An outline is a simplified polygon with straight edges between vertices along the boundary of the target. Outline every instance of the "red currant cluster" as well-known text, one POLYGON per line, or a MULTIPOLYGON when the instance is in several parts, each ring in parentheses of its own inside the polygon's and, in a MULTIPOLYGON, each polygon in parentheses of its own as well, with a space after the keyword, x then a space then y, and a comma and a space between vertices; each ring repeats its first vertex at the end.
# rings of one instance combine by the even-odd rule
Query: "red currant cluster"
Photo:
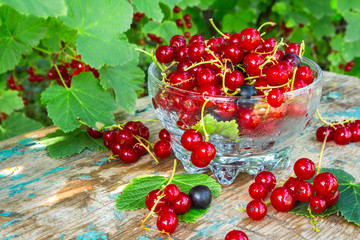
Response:
POLYGON ((329 141, 334 140, 336 144, 343 145, 349 144, 351 142, 359 142, 360 140, 360 120, 356 120, 352 121, 348 120, 345 120, 345 121, 329 124, 319 127, 316 132, 316 137, 318 141, 323 142, 327 134, 327 138, 326 141, 329 141))
POLYGON ((183 134, 181 138, 181 145, 187 150, 193 152, 191 153, 191 157, 190 159, 193 165, 200 168, 203 168, 209 165, 210 163, 214 158, 216 154, 216 150, 212 143, 208 142, 207 141, 203 142, 203 138, 200 132, 193 129, 187 129, 183 134))
POLYGON ((243 232, 239 230, 233 230, 231 231, 226 235, 224 240, 248 240, 248 236, 243 232))
MULTIPOLYGON (((7 80, 8 87, 12 90, 18 91, 19 92, 18 96, 20 96, 22 95, 24 90, 24 86, 21 84, 15 81, 14 77, 13 76, 9 76, 7 80)), ((24 97, 22 97, 23 102, 25 106, 28 105, 28 99, 24 97)), ((7 114, 3 113, 0 113, 4 115, 2 115, 2 119, 3 121, 7 118, 7 114)), ((39 75, 39 76, 43 77, 40 75, 39 75)))
POLYGON ((88 128, 87 130, 90 136, 94 138, 99 138, 103 137, 103 142, 105 146, 111 150, 113 157, 118 156, 120 160, 126 163, 132 163, 136 161, 139 157, 145 155, 148 150, 148 146, 149 142, 147 140, 149 139, 150 135, 149 129, 141 122, 130 121, 125 124, 114 127, 109 130, 104 132, 95 130, 94 128, 88 128))
POLYGON ((145 15, 145 13, 140 12, 136 12, 134 13, 133 14, 133 18, 135 22, 140 22, 141 20, 145 15))
POLYGON ((44 80, 44 76, 39 74, 36 74, 35 76, 35 72, 34 68, 30 67, 27 68, 27 73, 29 74, 28 78, 29 82, 33 82, 31 83, 38 82, 42 82, 44 80))
POLYGON ((249 194, 254 200, 251 201, 247 204, 246 211, 249 217, 254 220, 259 220, 263 219, 266 215, 267 211, 267 207, 265 203, 263 202, 274 188, 276 185, 276 179, 274 175, 270 172, 268 171, 263 171, 259 173, 258 173, 256 177, 255 178, 255 182, 250 185, 249 188, 249 194))
POLYGON ((155 143, 154 148, 154 152, 157 157, 161 159, 166 158, 170 155, 172 151, 172 147, 170 143, 170 134, 166 129, 162 129, 159 133, 159 141, 155 143))
POLYGON ((163 39, 160 37, 154 34, 150 33, 147 34, 147 35, 150 39, 152 41, 156 43, 161 44, 163 43, 163 39))
MULTIPOLYGON (((191 15, 190 14, 186 14, 181 18, 177 18, 175 21, 176 25, 181 28, 185 26, 186 26, 186 29, 191 29, 192 27, 191 19, 191 15), (184 23, 185 20, 185 25, 184 23)), ((181 10, 180 7, 176 6, 173 8, 173 12, 176 14, 180 14, 181 10)), ((188 32, 184 33, 184 34, 186 38, 190 37, 190 33, 188 32)))
POLYGON ((289 211, 297 200, 303 202, 310 202, 310 209, 315 212, 319 213, 336 203, 339 197, 338 184, 338 180, 332 173, 326 172, 316 174, 313 183, 306 181, 314 177, 316 170, 315 163, 311 160, 307 158, 301 158, 296 161, 293 168, 297 178, 290 177, 284 184, 283 187, 280 187, 274 190, 270 198, 271 203, 276 210, 281 211, 289 211))
POLYGON ((353 60, 348 62, 344 65, 343 63, 339 64, 339 69, 342 69, 346 72, 350 72, 353 68, 355 64, 355 63, 353 60))
POLYGON ((82 72, 86 72, 91 71, 93 74, 95 78, 99 79, 99 73, 96 69, 89 66, 82 62, 80 61, 81 57, 80 55, 76 57, 80 60, 78 60, 72 59, 70 63, 65 63, 57 65, 56 67, 54 66, 47 72, 47 76, 49 80, 56 80, 57 82, 60 86, 64 86, 64 82, 67 87, 71 86, 72 77, 81 73, 82 72), (59 75, 59 72, 62 78, 64 80, 62 81, 59 75), (69 73, 68 69, 73 72, 69 73))
POLYGON ((178 219, 177 215, 186 214, 184 213, 188 212, 191 206, 198 209, 205 209, 211 204, 212 198, 212 194, 210 190, 207 186, 201 185, 196 186, 191 189, 188 195, 180 190, 175 184, 167 184, 163 191, 161 189, 157 189, 150 192, 148 194, 145 201, 147 208, 151 211, 150 214, 154 212, 158 214, 157 221, 157 229, 163 233, 171 234, 175 232, 178 223, 178 219))

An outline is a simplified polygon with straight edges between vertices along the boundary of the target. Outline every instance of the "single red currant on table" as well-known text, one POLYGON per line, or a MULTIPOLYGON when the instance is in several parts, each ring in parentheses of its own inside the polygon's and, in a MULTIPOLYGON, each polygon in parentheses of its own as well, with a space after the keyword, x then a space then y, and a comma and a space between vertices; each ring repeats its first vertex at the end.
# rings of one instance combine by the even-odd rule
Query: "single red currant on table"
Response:
POLYGON ((303 180, 308 180, 312 178, 315 174, 315 163, 311 160, 307 158, 301 158, 296 161, 293 167, 295 175, 296 175, 298 179, 303 180))
POLYGON ((259 220, 263 219, 266 215, 267 211, 267 208, 265 204, 260 200, 253 200, 247 204, 246 211, 249 217, 254 220, 259 220))
POLYGON ((170 142, 166 140, 159 140, 154 146, 154 152, 157 157, 161 159, 166 158, 171 154, 172 150, 172 148, 170 142))
POLYGON ((224 240, 248 240, 248 236, 243 232, 239 230, 233 230, 231 231, 226 235, 224 240))
POLYGON ((276 185, 276 179, 273 173, 272 173, 268 171, 261 171, 263 172, 258 173, 255 178, 255 182, 262 183, 267 186, 268 191, 271 191, 276 185))
POLYGON ((162 129, 161 131, 160 129, 159 135, 159 139, 162 140, 170 141, 170 134, 166 129, 162 129))
POLYGON ((269 191, 267 187, 264 183, 260 182, 255 182, 251 184, 249 188, 249 194, 253 199, 258 200, 263 200, 268 196, 269 192, 269 191))
POLYGON ((271 205, 278 211, 283 212, 287 212, 290 210, 291 210, 295 203, 295 200, 293 196, 290 192, 289 190, 284 187, 278 187, 273 190, 270 197, 271 205))
POLYGON ((169 212, 165 213, 163 213, 158 215, 157 222, 157 227, 159 231, 163 231, 169 234, 171 234, 175 232, 178 223, 178 219, 176 215, 176 214, 169 212))

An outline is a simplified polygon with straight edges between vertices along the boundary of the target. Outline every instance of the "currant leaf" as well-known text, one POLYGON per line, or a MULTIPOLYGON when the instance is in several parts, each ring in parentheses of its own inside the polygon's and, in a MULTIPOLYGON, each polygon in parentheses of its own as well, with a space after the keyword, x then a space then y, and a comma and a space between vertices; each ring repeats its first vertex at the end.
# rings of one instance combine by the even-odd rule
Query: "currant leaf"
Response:
POLYGON ((12 137, 38 129, 42 127, 42 124, 31 119, 20 113, 14 113, 10 115, 9 115, 7 119, 0 126, 0 140, 3 140, 12 137))
POLYGON ((14 90, 5 90, 7 91, 2 91, 2 93, 0 95, 0 100, 1 112, 3 112, 9 115, 10 114, 14 111, 20 109, 24 107, 23 101, 22 101, 21 97, 18 96, 18 92, 14 90))
POLYGON ((114 65, 120 64, 125 57, 119 57, 125 53, 128 48, 122 49, 122 48, 126 42, 120 40, 118 35, 128 30, 132 21, 132 7, 128 2, 123 0, 117 1, 89 0, 67 0, 68 12, 67 16, 61 17, 64 24, 73 29, 77 30, 78 34, 79 34, 76 43, 78 52, 82 55, 82 59, 93 67, 98 68, 105 64, 114 65))
MULTIPOLYGON (((215 132, 216 130, 217 120, 210 114, 206 114, 203 119, 205 128, 207 133, 207 134, 211 134, 215 132)), ((191 128, 197 130, 203 135, 205 135, 201 121, 199 121, 191 128)))
POLYGON ((97 139, 91 138, 87 132, 81 129, 77 129, 71 132, 66 133, 58 129, 57 131, 46 135, 45 137, 38 141, 38 143, 46 145, 48 150, 49 155, 53 158, 62 158, 73 155, 73 154, 82 152, 86 148, 96 151, 107 150, 103 143, 102 138, 97 139))
POLYGON ((191 189, 192 188, 197 185, 199 185, 199 184, 208 186, 212 193, 212 197, 217 197, 221 192, 221 187, 216 181, 216 180, 204 174, 178 174, 180 175, 175 175, 173 180, 172 183, 178 186, 181 191, 184 192, 188 194, 191 189))
POLYGON ((102 67, 99 71, 101 78, 101 84, 105 89, 112 88, 114 89, 118 106, 131 113, 134 113, 136 105, 137 95, 136 91, 141 89, 141 86, 144 82, 145 76, 143 71, 132 62, 115 67, 102 67))
POLYGON ((208 211, 209 208, 203 209, 190 208, 189 211, 184 214, 180 215, 178 215, 178 220, 182 222, 195 223, 197 222, 195 221, 208 211))
POLYGON ((347 24, 345 35, 345 40, 348 41, 356 41, 360 39, 360 35, 358 31, 356 30, 358 25, 359 20, 360 22, 360 17, 358 13, 350 12, 350 11, 345 14, 344 15, 344 19, 346 20, 347 24))
POLYGON ((132 2, 135 6, 137 10, 137 11, 145 13, 146 16, 153 19, 153 20, 161 22, 164 16, 159 5, 159 0, 132 0, 132 2))
POLYGON ((312 22, 312 27, 314 32, 314 36, 319 40, 320 40, 325 36, 330 37, 334 35, 335 35, 335 29, 333 25, 331 23, 331 19, 328 17, 324 16, 324 17, 313 23, 312 22))
MULTIPOLYGON (((310 217, 309 210, 308 212, 309 203, 307 202, 296 202, 294 206, 289 212, 297 215, 301 215, 305 216, 310 217)), ((323 212, 319 213, 312 212, 312 215, 316 217, 325 217, 336 213, 339 211, 337 206, 335 205, 326 208, 323 212)))
POLYGON ((201 0, 183 0, 179 2, 178 5, 180 8, 185 9, 188 7, 191 7, 196 6, 200 4, 201 0))
POLYGON ((22 54, 26 54, 32 51, 31 47, 36 46, 43 37, 46 31, 45 20, 31 15, 25 16, 20 14, 14 10, 6 6, 0 6, 0 19, 2 23, 0 27, 0 73, 6 72, 6 71, 14 68, 16 64, 18 64, 21 58, 22 54))
POLYGON ((61 16, 66 15, 67 11, 67 7, 64 0, 51 1, 35 0, 0 0, 0 4, 3 3, 10 6, 15 9, 21 13, 26 14, 31 14, 40 17, 46 18, 50 16, 61 16))
POLYGON ((144 33, 152 33, 157 35, 163 38, 166 43, 169 43, 170 39, 173 35, 182 35, 182 31, 177 27, 174 21, 167 20, 162 23, 158 23, 153 21, 150 21, 144 25, 143 30, 144 33))
POLYGON ((308 1, 304 1, 304 7, 306 8, 318 19, 322 18, 324 16, 330 16, 334 14, 334 10, 332 9, 330 5, 327 1, 309 0, 308 1))
POLYGON ((255 10, 251 8, 246 8, 248 9, 241 9, 232 14, 230 13, 226 14, 223 18, 223 31, 226 32, 237 32, 241 29, 243 29, 250 25, 249 24, 254 22, 256 18, 255 19, 256 14, 255 10))
MULTIPOLYGON (((206 131, 208 134, 212 134, 212 133, 221 135, 226 137, 235 138, 237 137, 239 132, 238 127, 238 125, 235 120, 229 121, 218 121, 210 114, 208 114, 204 116, 204 123, 206 131)), ((204 135, 203 127, 201 125, 201 121, 199 121, 191 128, 197 130, 203 135, 204 135)))
POLYGON ((91 127, 96 128, 97 123, 101 123, 105 125, 110 125, 114 123, 112 111, 117 109, 116 103, 109 92, 105 91, 100 85, 98 80, 89 72, 82 72, 82 73, 72 78, 71 86, 69 89, 59 86, 53 86, 46 89, 41 95, 41 102, 47 106, 48 114, 54 123, 56 125, 65 132, 71 131, 80 126, 80 122, 76 119, 79 118, 91 127))

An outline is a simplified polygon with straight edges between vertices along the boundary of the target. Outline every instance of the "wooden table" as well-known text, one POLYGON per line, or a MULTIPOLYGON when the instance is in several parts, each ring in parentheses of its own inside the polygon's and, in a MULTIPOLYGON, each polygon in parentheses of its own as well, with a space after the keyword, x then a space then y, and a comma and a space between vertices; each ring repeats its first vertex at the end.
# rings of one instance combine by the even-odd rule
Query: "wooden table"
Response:
MULTIPOLYGON (((115 209, 115 200, 124 187, 135 177, 146 174, 169 175, 173 164, 171 158, 163 160, 156 166, 147 154, 134 164, 124 164, 118 161, 112 162, 106 161, 111 152, 95 152, 88 150, 65 159, 51 159, 48 155, 45 147, 36 143, 36 140, 55 130, 53 126, 0 142, 0 239, 123 239, 156 240, 167 239, 165 235, 146 231, 139 228, 141 220, 149 210, 126 211, 120 212, 115 209)), ((269 207, 267 217, 260 221, 251 221, 245 213, 235 211, 233 207, 249 202, 248 188, 254 178, 247 174, 240 174, 231 186, 223 186, 223 193, 214 200, 207 214, 195 224, 179 223, 177 230, 172 236, 174 240, 187 239, 223 239, 227 232, 233 229, 245 231, 251 239, 360 239, 360 227, 346 221, 343 217, 335 215, 318 220, 318 226, 322 231, 316 234, 307 218, 286 213, 280 213, 269 207)), ((323 95, 320 110, 326 119, 331 121, 353 116, 360 119, 360 79, 326 72, 323 95)), ((360 143, 338 146, 332 142, 327 145, 322 165, 343 169, 352 174, 356 179, 360 181, 360 143)), ((322 144, 315 140, 315 130, 321 124, 315 116, 311 123, 300 137, 291 159, 292 163, 300 157, 308 157, 316 161, 322 144)), ((148 97, 139 100, 137 116, 126 116, 120 113, 119 118, 154 118, 148 97)), ((147 124, 151 131, 151 141, 156 142, 160 125, 155 122, 147 124)), ((284 179, 291 174, 292 168, 275 172, 279 179, 284 179)), ((180 164, 177 173, 185 171, 180 164)))

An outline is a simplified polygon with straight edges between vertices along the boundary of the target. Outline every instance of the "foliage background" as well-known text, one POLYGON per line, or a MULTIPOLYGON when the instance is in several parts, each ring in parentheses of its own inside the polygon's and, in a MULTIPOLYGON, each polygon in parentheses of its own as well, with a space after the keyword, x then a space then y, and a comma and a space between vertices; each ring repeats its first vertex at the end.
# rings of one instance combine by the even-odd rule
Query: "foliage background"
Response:
POLYGON ((121 107, 129 112, 134 112, 137 97, 144 94, 146 88, 145 73, 151 59, 134 51, 136 47, 148 50, 155 49, 158 43, 150 38, 148 34, 155 34, 163 39, 163 44, 167 44, 172 35, 188 32, 192 35, 201 33, 206 38, 218 36, 207 20, 212 17, 222 31, 231 33, 239 32, 246 27, 256 28, 265 22, 272 21, 278 23, 273 29, 267 28, 268 33, 264 37, 284 37, 287 42, 300 42, 304 39, 307 47, 305 55, 319 63, 323 69, 360 77, 360 33, 357 28, 360 18, 360 1, 346 0, 134 0, 59 0, 55 1, 35 0, 0 0, 0 111, 9 115, 7 120, 2 119, 0 126, 0 140, 47 125, 55 123, 65 132, 73 132, 81 125, 75 118, 79 117, 92 127, 113 123, 112 111, 121 107), (91 74, 83 73, 73 78, 71 89, 64 88, 46 78, 47 71, 55 64, 63 64, 79 53, 86 64, 99 70, 100 76, 100 83, 91 74), (41 83, 29 83, 26 70, 31 65, 37 73, 46 77, 41 83), (10 91, 6 80, 13 75, 16 81, 24 86, 24 91, 10 91), (192 27, 177 27, 175 20, 182 19, 185 14, 190 14, 192 27), (339 68, 340 64, 345 64, 353 60, 356 66, 350 69, 339 68), (140 11, 146 15, 139 20, 133 17, 140 11), (20 97, 28 98, 29 104, 25 107, 20 97), (181 8, 180 13, 174 13, 173 9, 175 5, 181 8), (80 94, 85 91, 88 95, 80 94), (59 104, 65 102, 69 104, 59 104))

